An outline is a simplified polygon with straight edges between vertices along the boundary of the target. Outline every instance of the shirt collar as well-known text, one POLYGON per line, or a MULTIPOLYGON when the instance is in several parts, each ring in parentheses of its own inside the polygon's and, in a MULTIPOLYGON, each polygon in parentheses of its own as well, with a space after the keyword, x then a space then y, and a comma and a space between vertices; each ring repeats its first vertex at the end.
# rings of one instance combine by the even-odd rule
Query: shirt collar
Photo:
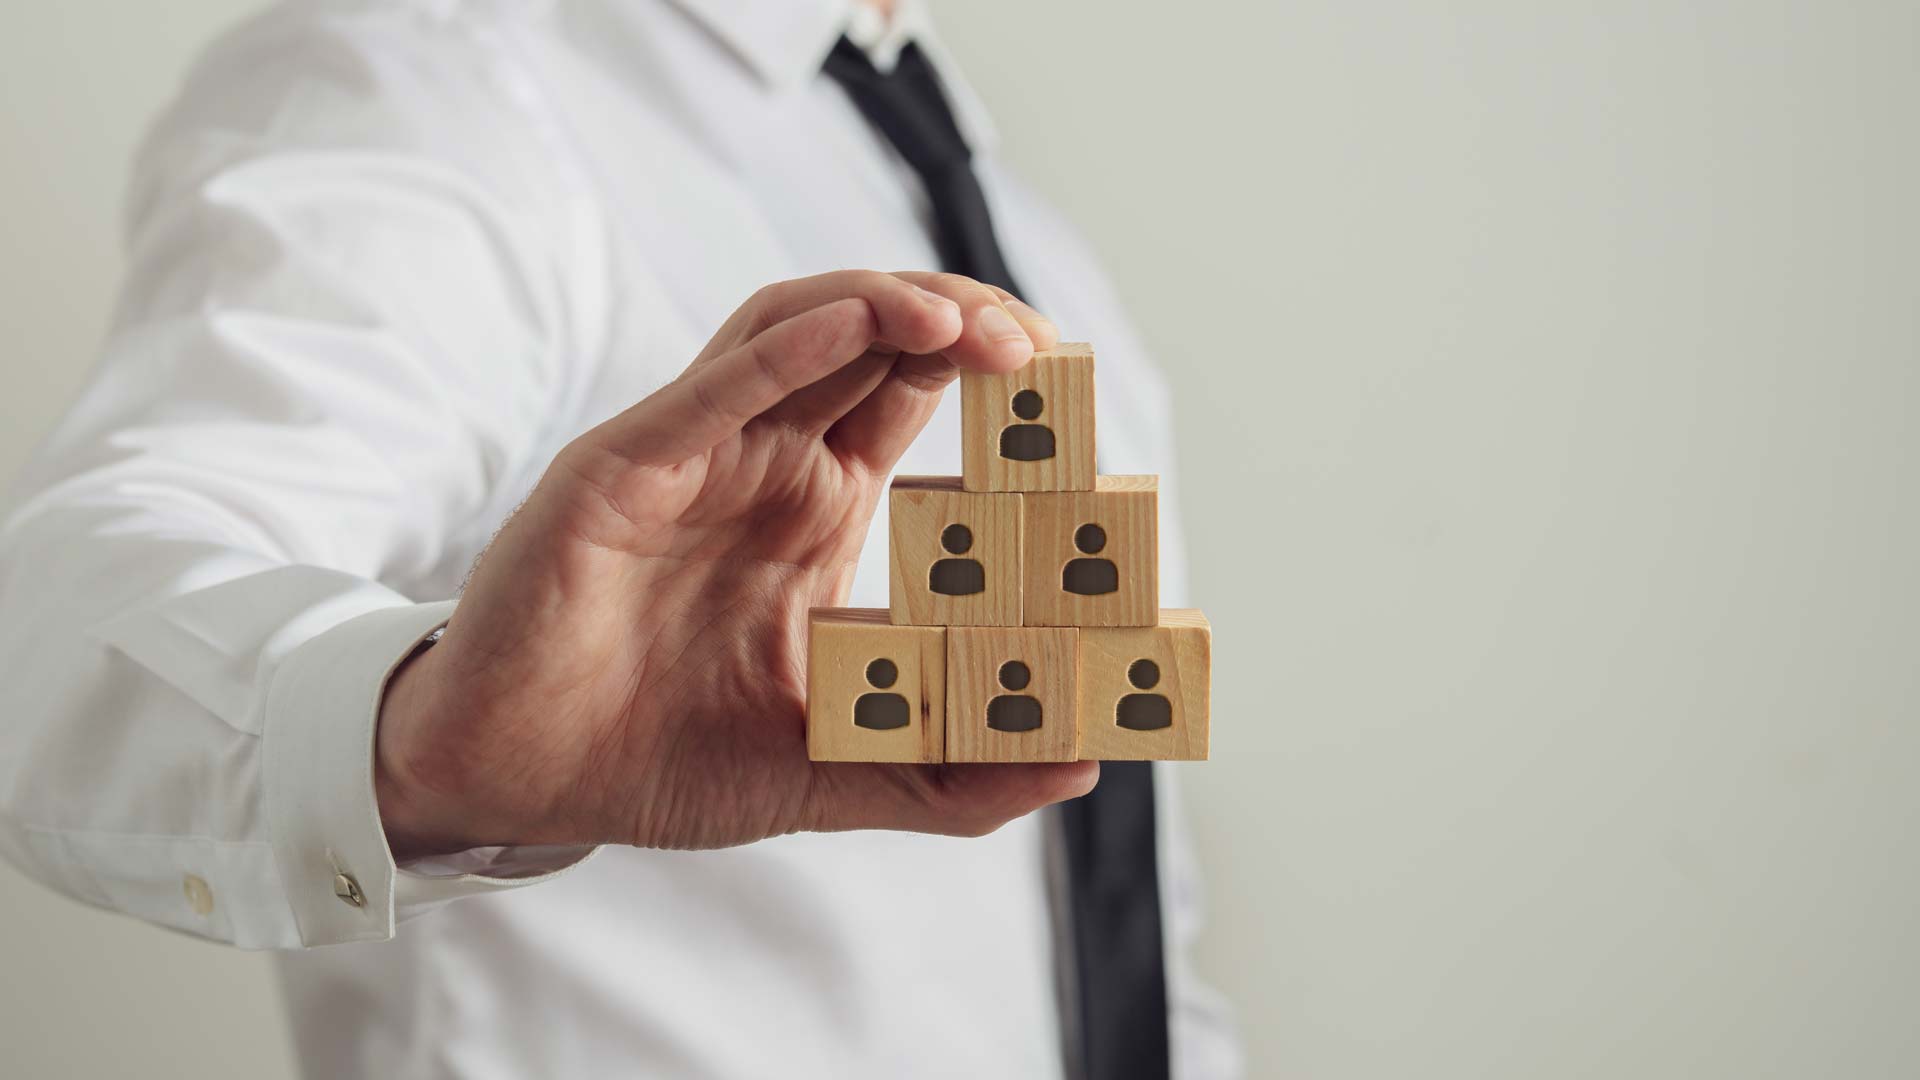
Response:
POLYGON ((820 73, 826 58, 843 33, 865 48, 881 70, 890 70, 901 49, 910 40, 917 43, 940 77, 963 136, 975 153, 988 153, 997 143, 997 132, 982 102, 961 74, 957 64, 939 41, 925 0, 896 0, 892 23, 883 27, 858 10, 858 0, 673 0, 682 9, 715 36, 773 92, 788 92, 807 85, 820 73))

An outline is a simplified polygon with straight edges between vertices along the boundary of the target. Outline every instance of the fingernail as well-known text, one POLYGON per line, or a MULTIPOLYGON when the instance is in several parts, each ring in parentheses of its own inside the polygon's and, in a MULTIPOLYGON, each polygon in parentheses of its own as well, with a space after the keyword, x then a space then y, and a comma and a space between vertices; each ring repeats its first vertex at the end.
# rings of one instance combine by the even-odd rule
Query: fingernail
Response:
POLYGON ((989 341, 996 342, 1015 340, 1028 341, 1027 334, 1013 316, 997 305, 990 305, 982 310, 978 321, 981 332, 989 341))

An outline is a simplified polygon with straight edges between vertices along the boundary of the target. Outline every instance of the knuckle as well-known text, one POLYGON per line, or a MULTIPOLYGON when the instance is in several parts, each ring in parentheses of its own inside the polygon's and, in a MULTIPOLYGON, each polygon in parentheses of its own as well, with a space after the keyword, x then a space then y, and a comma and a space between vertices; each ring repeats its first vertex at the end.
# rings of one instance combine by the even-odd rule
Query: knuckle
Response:
POLYGON ((759 311, 771 306, 780 296, 787 283, 783 282, 774 282, 762 286, 755 290, 749 297, 743 307, 755 311, 759 311))
MULTIPOLYGON (((864 298, 856 296, 839 299, 817 312, 784 341, 786 347, 797 351, 796 360, 805 357, 826 357, 863 343, 871 343, 878 335, 879 320, 874 305, 864 298)), ((784 390, 796 390, 799 376, 782 372, 777 378, 784 390)), ((781 363, 779 357, 765 356, 769 364, 762 370, 774 370, 793 367, 793 363, 781 363)))
POLYGON ((942 271, 930 275, 928 287, 935 291, 951 297, 964 296, 980 289, 979 284, 969 277, 955 273, 942 271))
POLYGON ((540 485, 536 485, 536 492, 543 486, 557 487, 566 491, 585 489, 605 491, 611 488, 614 475, 616 454, 583 436, 566 445, 557 453, 540 485))
MULTIPOLYGON (((721 420, 731 419, 730 414, 724 403, 717 398, 709 381, 704 379, 693 379, 688 386, 695 405, 702 413, 711 418, 721 420)), ((761 351, 758 347, 748 346, 757 357, 761 351)))
POLYGON ((906 287, 907 283, 891 274, 873 270, 863 269, 850 271, 848 280, 849 292, 870 295, 906 287))
POLYGON ((745 346, 746 353, 756 377, 764 380, 772 386, 782 390, 786 389, 785 377, 770 348, 764 340, 757 338, 745 346))
POLYGON ((872 300, 865 297, 854 298, 854 307, 851 314, 855 329, 863 335, 870 338, 877 334, 880 325, 879 312, 872 300))
POLYGON ((630 464, 618 451, 576 440, 556 456, 546 478, 537 486, 532 498, 546 500, 542 503, 568 531, 585 536, 598 533, 589 526, 591 522, 631 520, 633 516, 622 489, 621 477, 630 464))
POLYGON ((776 313, 780 310, 786 292, 791 283, 782 281, 766 284, 757 289, 741 307, 740 312, 746 322, 748 337, 755 336, 777 321, 776 313))

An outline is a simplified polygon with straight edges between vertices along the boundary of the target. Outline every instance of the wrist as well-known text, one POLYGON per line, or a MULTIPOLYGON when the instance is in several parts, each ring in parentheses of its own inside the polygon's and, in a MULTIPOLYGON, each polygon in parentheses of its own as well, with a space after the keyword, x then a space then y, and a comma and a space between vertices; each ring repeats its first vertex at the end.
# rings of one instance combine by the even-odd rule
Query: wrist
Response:
POLYGON ((396 860, 462 851, 485 843, 464 835, 461 826, 468 816, 459 811, 454 794, 461 787, 434 776, 434 769, 425 765, 436 757, 427 748, 445 727, 434 719, 439 686, 440 656, 431 639, 423 643, 391 673, 383 693, 374 743, 374 785, 379 812, 390 850, 396 860))

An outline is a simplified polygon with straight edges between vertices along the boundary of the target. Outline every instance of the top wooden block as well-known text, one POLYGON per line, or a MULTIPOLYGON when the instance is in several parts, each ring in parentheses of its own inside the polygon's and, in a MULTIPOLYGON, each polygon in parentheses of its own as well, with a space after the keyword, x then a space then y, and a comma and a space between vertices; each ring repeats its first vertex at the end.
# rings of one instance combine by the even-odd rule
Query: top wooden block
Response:
POLYGON ((1016 371, 1001 375, 961 374, 963 488, 974 492, 1089 491, 1094 488, 1096 466, 1094 354, 1090 344, 1062 344, 1034 355, 1030 363, 1016 371))

